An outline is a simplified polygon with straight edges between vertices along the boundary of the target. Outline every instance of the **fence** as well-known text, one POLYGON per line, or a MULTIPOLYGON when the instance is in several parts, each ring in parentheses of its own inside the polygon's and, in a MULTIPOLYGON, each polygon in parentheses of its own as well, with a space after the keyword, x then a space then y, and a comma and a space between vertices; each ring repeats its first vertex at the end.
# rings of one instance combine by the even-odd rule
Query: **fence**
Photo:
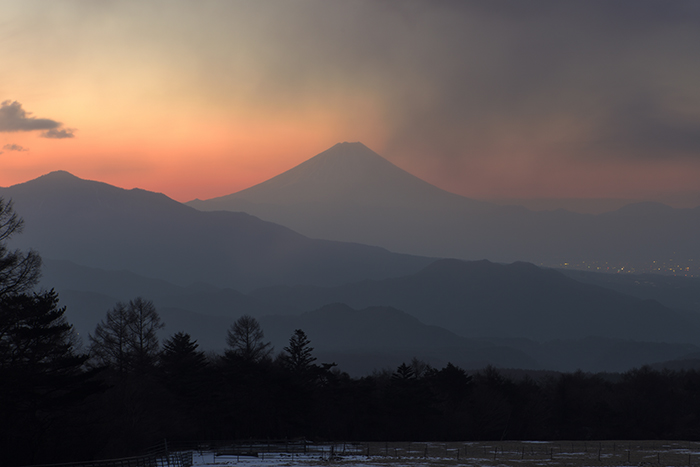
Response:
POLYGON ((421 464, 428 460, 430 464, 469 465, 504 465, 593 466, 627 466, 631 465, 700 466, 700 443, 673 441, 607 441, 595 442, 575 441, 543 442, 512 441, 494 442, 377 442, 353 443, 335 442, 321 443, 298 440, 294 441, 250 441, 201 443, 193 449, 212 454, 214 463, 247 456, 257 457, 261 460, 270 460, 282 456, 302 461, 302 457, 321 459, 328 462, 339 461, 352 457, 358 463, 368 459, 374 464, 403 462, 408 465, 412 463, 421 464))
POLYGON ((30 467, 191 467, 193 464, 193 456, 192 452, 168 452, 164 447, 158 447, 141 456, 104 460, 89 461, 57 464, 45 464, 30 467))
POLYGON ((174 453, 160 447, 142 456, 108 460, 47 465, 33 467, 192 467, 194 451, 211 456, 213 464, 239 461, 241 457, 253 457, 263 461, 283 458, 301 463, 316 463, 319 459, 330 463, 351 459, 359 464, 369 460, 372 465, 383 464, 426 464, 501 466, 505 465, 562 467, 567 466, 621 466, 642 465, 665 466, 700 466, 700 443, 675 441, 606 441, 596 442, 572 441, 538 442, 516 441, 488 442, 313 442, 305 440, 247 440, 243 441, 216 441, 183 443, 173 446, 174 453))

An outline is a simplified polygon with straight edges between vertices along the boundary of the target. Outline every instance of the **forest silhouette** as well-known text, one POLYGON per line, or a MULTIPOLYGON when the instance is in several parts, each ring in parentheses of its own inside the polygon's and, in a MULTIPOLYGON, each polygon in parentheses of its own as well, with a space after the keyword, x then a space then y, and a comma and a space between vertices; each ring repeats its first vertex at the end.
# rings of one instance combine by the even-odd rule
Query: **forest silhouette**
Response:
POLYGON ((0 338, 0 458, 3 465, 25 465, 88 460, 135 455, 165 439, 172 443, 222 439, 289 439, 365 441, 492 440, 698 439, 700 422, 700 373, 694 370, 661 372, 645 367, 620 374, 552 373, 514 377, 492 367, 469 373, 451 363, 436 369, 416 358, 391 370, 378 370, 370 376, 352 378, 331 362, 316 363, 311 342, 302 329, 296 329, 283 351, 274 354, 257 319, 245 314, 230 327, 224 353, 203 353, 185 329, 172 335, 161 344, 155 332, 163 326, 154 304, 142 296, 114 306, 90 336, 88 347, 81 347, 54 290, 33 292, 42 264, 36 252, 11 251, 5 242, 23 226, 10 203, 0 202, 0 338))

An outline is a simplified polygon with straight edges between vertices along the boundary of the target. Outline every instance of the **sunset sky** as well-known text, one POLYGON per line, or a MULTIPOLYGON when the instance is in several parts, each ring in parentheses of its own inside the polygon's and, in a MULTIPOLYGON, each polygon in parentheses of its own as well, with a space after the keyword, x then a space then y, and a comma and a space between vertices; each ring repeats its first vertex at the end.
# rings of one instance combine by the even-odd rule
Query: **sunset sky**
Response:
POLYGON ((0 0, 0 186, 10 186, 58 169, 126 188, 138 187, 164 193, 180 202, 229 194, 265 180, 342 141, 360 141, 400 167, 449 191, 476 198, 599 197, 658 199, 666 195, 700 192, 700 2, 627 0, 613 1, 361 1, 296 0, 230 1, 69 1, 0 0))

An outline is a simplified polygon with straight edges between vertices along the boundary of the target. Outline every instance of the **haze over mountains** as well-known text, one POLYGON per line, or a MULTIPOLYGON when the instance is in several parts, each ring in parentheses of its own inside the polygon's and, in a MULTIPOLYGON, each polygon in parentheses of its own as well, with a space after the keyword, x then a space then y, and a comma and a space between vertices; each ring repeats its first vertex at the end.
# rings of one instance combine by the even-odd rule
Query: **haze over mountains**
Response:
POLYGON ((635 204, 607 214, 585 215, 562 211, 533 212, 523 208, 497 206, 448 193, 401 170, 359 143, 341 143, 295 168, 254 187, 226 197, 183 205, 161 194, 138 189, 125 190, 58 171, 0 191, 0 196, 14 201, 16 210, 26 221, 24 233, 13 240, 12 247, 36 249, 45 259, 43 286, 57 288, 70 320, 84 337, 113 305, 140 295, 153 300, 166 323, 165 336, 178 331, 190 332, 205 349, 222 350, 227 327, 244 313, 260 319, 269 338, 279 351, 295 328, 305 329, 320 357, 341 363, 357 375, 419 357, 441 367, 449 361, 467 368, 493 364, 503 367, 567 370, 624 370, 631 366, 693 356, 700 350, 700 280, 667 277, 664 283, 648 277, 635 283, 612 281, 597 273, 564 274, 513 260, 528 259, 542 264, 567 257, 643 260, 666 254, 696 254, 699 235, 698 209, 679 210, 656 204, 635 204), (474 260, 469 261, 396 253, 392 250, 474 260), (254 216, 275 218, 286 227, 254 216), (353 243, 329 240, 343 237, 353 243))
POLYGON ((233 194, 205 201, 195 200, 187 204, 202 210, 232 210, 236 206, 272 204, 277 206, 320 205, 347 207, 354 206, 374 206, 409 209, 419 208, 428 209, 470 208, 475 209, 486 208, 489 204, 450 193, 426 182, 399 168, 360 143, 340 143, 291 169, 262 183, 233 194))
POLYGON ((439 368, 450 362, 466 368, 481 368, 489 363, 498 367, 554 370, 623 371, 634 366, 679 358, 694 358, 700 350, 700 332, 695 313, 672 310, 657 303, 632 298, 604 288, 588 286, 531 265, 498 265, 484 261, 471 263, 452 260, 439 261, 417 274, 383 281, 365 281, 340 287, 289 287, 259 290, 250 295, 203 284, 185 287, 142 277, 126 271, 108 271, 80 266, 70 262, 47 260, 43 284, 58 290, 70 321, 84 338, 116 303, 141 295, 153 300, 166 325, 162 337, 181 331, 190 333, 205 350, 222 351, 228 327, 243 313, 256 315, 277 352, 284 347, 294 329, 305 329, 322 361, 339 363, 342 369, 356 375, 366 374, 380 368, 392 368, 417 357, 439 368), (476 328, 461 332, 447 320, 447 328, 428 324, 456 312, 458 322, 476 315, 475 324, 489 320, 499 327, 496 334, 479 336, 476 328), (554 323, 562 333, 554 339, 537 339, 532 327, 552 328, 547 316, 558 315, 573 319, 572 323, 554 323), (363 303, 388 303, 393 301, 416 313, 421 319, 392 306, 364 306, 363 303), (584 295, 585 304, 576 303, 582 294, 571 293, 570 287, 593 291, 590 298, 584 295), (494 305, 509 301, 511 305, 492 315, 494 305), (535 324, 518 330, 518 324, 530 318, 535 324), (464 271, 483 277, 471 283, 464 271), (602 306, 609 315, 595 311, 595 306, 602 306), (419 301, 414 306, 406 305, 412 298, 419 301), (534 277, 517 277, 530 272, 534 272, 534 277), (634 312, 647 314, 638 320, 634 312), (453 269, 462 272, 451 277, 453 269), (352 307, 335 301, 353 303, 352 307), (461 308, 466 316, 459 318, 461 308))
POLYGON ((283 286, 255 291, 252 296, 272 300, 280 306, 296 306, 300 309, 314 309, 328 303, 340 302, 359 309, 373 305, 390 306, 405 311, 425 323, 443 327, 465 337, 527 338, 538 341, 558 339, 577 339, 593 336, 662 342, 700 342, 696 332, 700 323, 700 317, 676 312, 655 301, 635 298, 598 286, 580 283, 553 270, 539 268, 529 263, 497 264, 486 261, 468 262, 457 260, 439 260, 415 274, 376 281, 366 281, 329 288, 295 286, 283 286))
POLYGON ((552 266, 564 263, 613 262, 648 266, 671 258, 700 261, 700 207, 692 209, 675 209, 656 203, 637 203, 601 215, 581 214, 561 210, 533 212, 518 206, 499 206, 466 198, 443 191, 403 171, 360 143, 340 143, 294 168, 267 181, 237 193, 205 201, 197 200, 186 203, 201 210, 242 211, 289 227, 310 237, 363 243, 385 247, 393 251, 438 257, 451 257, 472 260, 486 259, 502 262, 525 261, 552 266))
MULTIPOLYGON (((586 290, 584 285, 569 281, 552 272, 536 272, 534 281, 541 283, 528 294, 521 287, 516 289, 489 276, 487 269, 508 273, 508 269, 518 269, 519 265, 501 266, 486 262, 435 264, 416 275, 392 280, 403 287, 392 286, 380 299, 369 299, 373 303, 400 302, 407 289, 414 287, 421 290, 407 294, 406 301, 419 296, 421 303, 409 309, 449 312, 461 306, 502 324, 501 334, 510 332, 519 338, 464 338, 450 325, 451 332, 443 328, 424 324, 414 317, 395 308, 369 307, 362 313, 352 313, 347 305, 322 306, 314 313, 302 313, 315 308, 315 303, 301 300, 307 294, 320 303, 336 299, 354 303, 356 309, 364 309, 358 302, 366 298, 366 293, 351 301, 336 289, 381 289, 382 283, 363 283, 331 289, 317 288, 310 292, 297 289, 289 301, 280 300, 280 291, 259 290, 252 296, 204 285, 181 287, 123 272, 113 272, 84 268, 65 262, 48 261, 44 281, 47 286, 55 286, 61 293, 62 303, 68 306, 68 316, 84 337, 91 331, 106 311, 118 300, 140 295, 153 298, 166 324, 163 336, 186 330, 206 349, 221 351, 228 326, 243 312, 257 316, 277 350, 284 348, 293 329, 302 328, 310 336, 320 359, 338 362, 344 370, 361 376, 377 368, 392 368, 417 356, 439 368, 450 362, 468 368, 478 368, 490 363, 499 367, 561 370, 622 371, 636 365, 680 358, 697 353, 700 347, 682 342, 697 342, 698 328, 688 314, 672 311, 653 302, 645 302, 594 287, 598 295, 612 296, 615 300, 597 300, 611 315, 587 314, 596 303, 594 296, 585 307, 572 303, 584 325, 578 336, 608 335, 613 337, 563 339, 567 332, 555 338, 538 343, 526 329, 517 329, 518 317, 531 317, 535 324, 542 324, 543 314, 557 313, 552 307, 537 309, 531 305, 533 301, 548 302, 536 296, 543 291, 551 296, 563 282, 586 290), (469 294, 469 283, 462 278, 445 277, 448 283, 437 287, 436 292, 426 297, 420 291, 431 288, 432 279, 446 265, 485 276, 473 286, 487 284, 499 288, 490 303, 484 296, 492 292, 469 294), (529 296, 529 303, 512 306, 490 318, 487 313, 500 294, 512 295, 511 300, 529 296), (626 315, 640 302, 656 310, 657 317, 640 322, 626 315), (633 337, 657 342, 621 339, 641 329, 647 333, 633 337), (541 275, 557 278, 553 284, 536 278, 541 275), (628 305, 611 311, 610 304, 628 305), (662 333, 674 328, 677 336, 662 333), (676 343, 661 343, 665 339, 676 343)), ((565 301, 569 291, 559 291, 557 306, 566 317, 575 311, 565 301)), ((660 277, 676 289, 680 285, 671 278, 660 277)), ((422 321, 429 322, 431 318, 422 316, 422 321)), ((535 266, 523 265, 527 271, 535 266)))
POLYGON ((202 282, 244 290, 262 286, 287 283, 312 284, 338 284, 370 277, 390 277, 428 265, 429 259, 395 254, 376 247, 309 239, 284 227, 264 221, 244 213, 218 212, 205 213, 186 206, 160 194, 138 189, 125 190, 102 183, 80 179, 66 172, 54 172, 34 180, 0 190, 0 196, 15 201, 15 207, 25 220, 25 232, 13 243, 20 248, 33 248, 50 259, 67 259, 83 265, 116 270, 125 269, 148 277, 159 278, 185 285, 202 282))

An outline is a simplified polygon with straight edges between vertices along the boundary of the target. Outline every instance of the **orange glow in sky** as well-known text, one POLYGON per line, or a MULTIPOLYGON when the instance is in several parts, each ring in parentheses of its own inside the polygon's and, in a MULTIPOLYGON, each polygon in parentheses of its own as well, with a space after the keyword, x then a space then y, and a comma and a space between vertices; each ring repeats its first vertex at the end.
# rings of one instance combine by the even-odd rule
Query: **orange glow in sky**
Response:
POLYGON ((660 24, 651 29, 612 23, 590 35, 586 18, 606 17, 605 7, 580 5, 540 17, 538 12, 524 20, 468 5, 434 8, 431 2, 389 5, 371 3, 333 4, 316 0, 259 2, 142 2, 44 2, 31 0, 3 4, 3 33, 0 37, 0 102, 18 102, 29 119, 47 119, 74 133, 72 138, 44 138, 42 129, 12 130, 10 116, 0 122, 0 186, 14 185, 58 169, 125 188, 137 187, 163 193, 179 201, 226 195, 266 180, 343 141, 360 141, 407 171, 452 192, 476 198, 593 197, 653 198, 669 193, 700 192, 700 92, 697 87, 700 71, 687 65, 698 57, 688 43, 700 32, 690 24, 660 24), (591 9, 584 16, 575 9, 591 9))

